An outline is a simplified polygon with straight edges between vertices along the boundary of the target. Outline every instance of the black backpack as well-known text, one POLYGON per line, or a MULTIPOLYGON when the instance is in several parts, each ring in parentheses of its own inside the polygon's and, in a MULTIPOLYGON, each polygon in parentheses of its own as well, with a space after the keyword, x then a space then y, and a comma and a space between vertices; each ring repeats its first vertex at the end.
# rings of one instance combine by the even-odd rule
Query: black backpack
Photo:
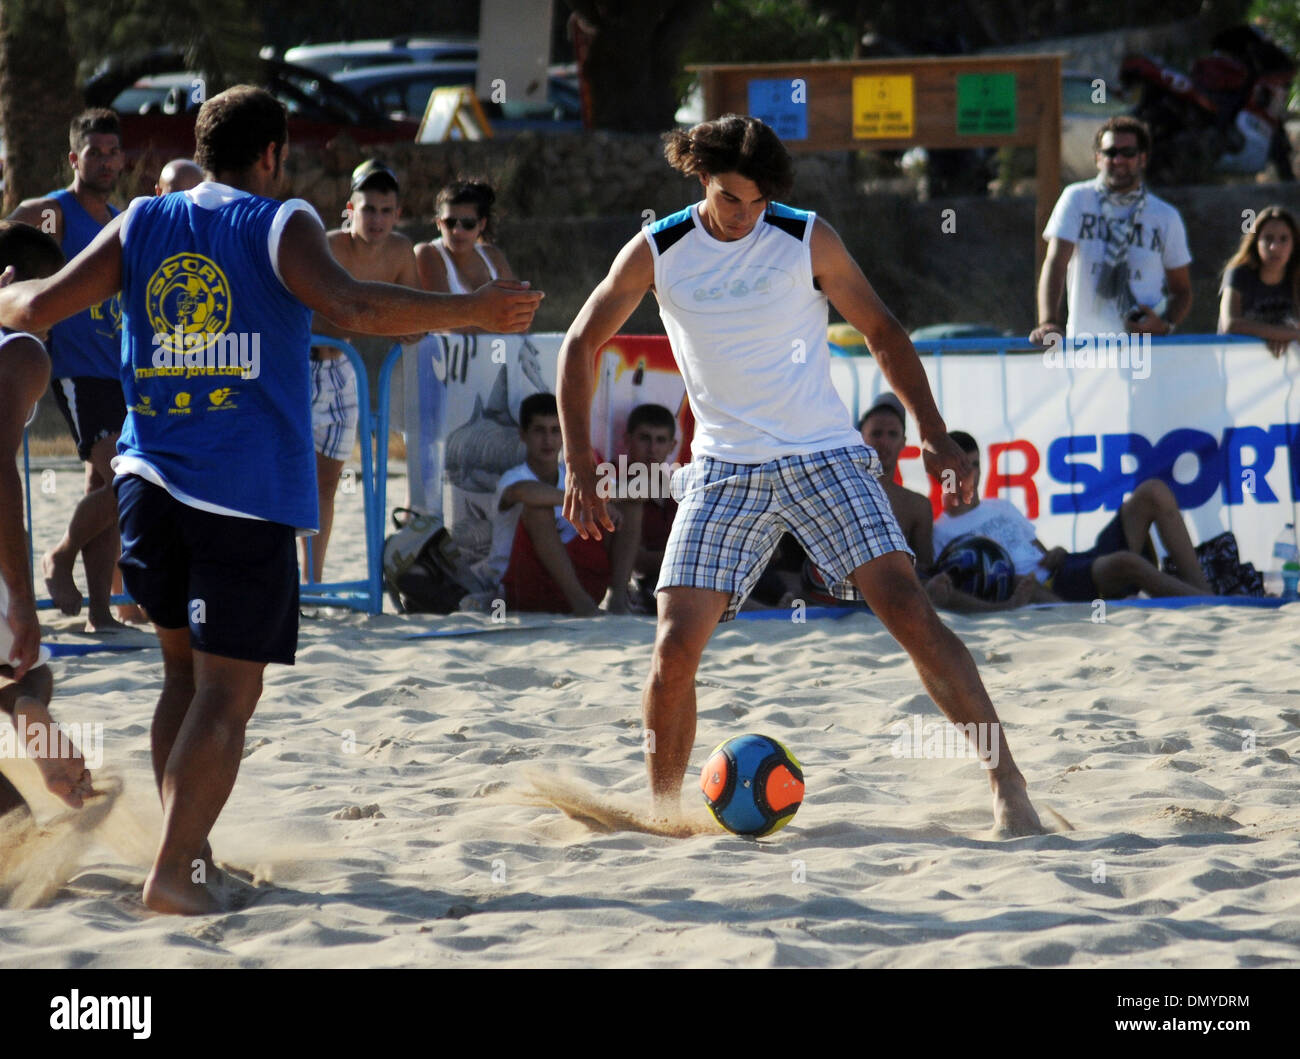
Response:
POLYGON ((396 532, 385 540, 383 551, 384 584, 395 606, 402 612, 448 614, 457 611, 461 599, 479 586, 439 517, 432 515, 422 515, 404 508, 394 509, 393 516, 396 532))

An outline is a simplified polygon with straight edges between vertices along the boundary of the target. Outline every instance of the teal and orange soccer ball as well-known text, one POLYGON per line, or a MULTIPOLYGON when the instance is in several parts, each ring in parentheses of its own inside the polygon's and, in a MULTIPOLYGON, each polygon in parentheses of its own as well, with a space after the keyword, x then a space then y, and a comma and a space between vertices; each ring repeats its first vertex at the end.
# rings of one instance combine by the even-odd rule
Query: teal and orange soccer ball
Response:
POLYGON ((768 835, 785 826, 795 816, 805 794, 803 769, 792 753, 777 740, 756 733, 731 738, 719 745, 708 758, 701 773, 701 787, 706 802, 715 819, 727 830, 738 835, 757 837, 768 835))

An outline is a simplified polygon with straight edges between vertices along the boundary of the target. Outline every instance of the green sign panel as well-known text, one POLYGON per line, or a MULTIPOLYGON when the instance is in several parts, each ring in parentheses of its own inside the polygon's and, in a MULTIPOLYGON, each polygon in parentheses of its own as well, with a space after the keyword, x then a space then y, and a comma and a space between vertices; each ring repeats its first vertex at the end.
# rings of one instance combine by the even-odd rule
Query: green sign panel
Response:
POLYGON ((1017 125, 1016 110, 1016 77, 1013 72, 979 74, 958 74, 957 79, 957 133, 965 135, 998 134, 1015 134, 1017 125))

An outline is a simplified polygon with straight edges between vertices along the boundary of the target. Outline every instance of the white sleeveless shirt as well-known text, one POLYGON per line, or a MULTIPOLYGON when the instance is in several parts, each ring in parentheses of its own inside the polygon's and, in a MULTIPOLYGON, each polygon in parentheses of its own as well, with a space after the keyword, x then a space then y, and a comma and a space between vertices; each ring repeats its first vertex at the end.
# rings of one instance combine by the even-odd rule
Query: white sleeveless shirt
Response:
POLYGON ((782 457, 865 445, 830 378, 830 352, 827 340, 828 301, 814 285, 810 246, 815 214, 772 203, 749 234, 735 241, 718 240, 705 231, 697 204, 644 229, 654 260, 654 282, 661 316, 686 387, 696 424, 692 453, 734 463, 758 464, 782 457))
MULTIPOLYGON (((449 252, 440 238, 429 244, 436 248, 442 257, 446 270, 449 293, 456 294, 465 294, 472 293, 472 289, 467 287, 462 281, 449 252)), ((493 281, 498 278, 498 273, 489 257, 481 244, 475 244, 475 248, 487 268, 490 277, 493 281)))

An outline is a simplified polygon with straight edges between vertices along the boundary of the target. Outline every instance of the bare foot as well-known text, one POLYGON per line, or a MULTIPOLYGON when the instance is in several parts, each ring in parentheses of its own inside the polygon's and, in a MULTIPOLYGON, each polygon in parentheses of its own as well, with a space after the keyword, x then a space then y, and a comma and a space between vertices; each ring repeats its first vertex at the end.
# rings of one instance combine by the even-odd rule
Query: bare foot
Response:
POLYGON ((191 882, 187 875, 177 879, 161 876, 156 867, 150 872, 144 886, 143 893, 144 904, 153 911, 168 914, 201 915, 221 911, 220 906, 206 886, 191 882))
POLYGON ((85 633, 104 634, 112 634, 129 631, 132 627, 119 621, 110 614, 95 615, 88 615, 84 629, 85 633))
POLYGON ((146 625, 150 623, 146 613, 137 603, 117 605, 114 609, 114 613, 117 620, 128 625, 146 625))
POLYGON ((41 562, 42 572, 47 590, 55 604, 65 616, 75 616, 80 612, 82 604, 82 595, 75 582, 73 575, 73 561, 64 562, 53 552, 47 552, 42 557, 41 562))
POLYGON ((19 701, 15 708, 15 723, 21 716, 26 735, 28 755, 38 768, 48 789, 72 808, 82 808, 85 798, 95 794, 92 778, 79 750, 69 737, 60 731, 44 705, 33 699, 27 698, 19 701))
POLYGON ((1008 838, 1047 833, 1028 797, 1024 783, 1007 780, 997 785, 994 790, 994 832, 997 837, 1008 838))

